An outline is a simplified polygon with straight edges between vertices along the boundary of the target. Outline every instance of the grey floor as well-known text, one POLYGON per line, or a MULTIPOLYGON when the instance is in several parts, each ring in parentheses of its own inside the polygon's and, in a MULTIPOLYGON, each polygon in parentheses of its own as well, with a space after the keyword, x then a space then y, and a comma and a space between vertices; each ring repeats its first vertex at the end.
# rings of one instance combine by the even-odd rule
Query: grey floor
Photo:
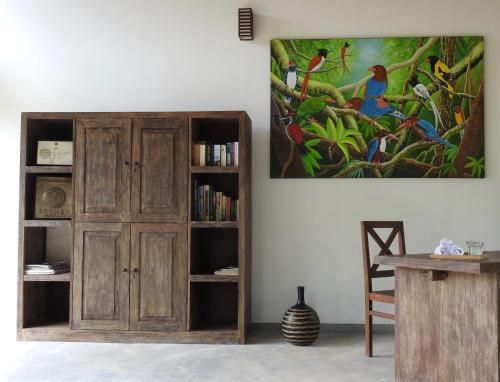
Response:
POLYGON ((115 381, 210 382, 306 381, 372 382, 394 380, 393 334, 388 333, 375 335, 375 357, 370 359, 363 356, 363 334, 357 333, 323 331, 315 344, 309 347, 294 347, 283 341, 278 330, 260 329, 253 332, 249 338, 249 344, 244 346, 230 345, 120 344, 20 342, 16 344, 0 358, 0 381, 17 381, 28 382, 57 381, 72 382, 115 381))

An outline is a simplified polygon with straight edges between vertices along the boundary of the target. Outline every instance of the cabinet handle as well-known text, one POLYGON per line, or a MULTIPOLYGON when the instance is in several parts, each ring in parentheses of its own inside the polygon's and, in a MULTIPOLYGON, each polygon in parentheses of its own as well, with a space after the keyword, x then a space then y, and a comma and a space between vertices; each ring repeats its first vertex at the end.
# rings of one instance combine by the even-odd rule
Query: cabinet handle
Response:
POLYGON ((134 161, 134 165, 138 166, 140 163, 138 161, 134 161))
POLYGON ((134 268, 133 271, 134 273, 138 273, 139 269, 138 271, 138 268, 134 268))
POLYGON ((128 270, 127 268, 123 268, 123 272, 125 273, 129 271, 128 270))
POLYGON ((127 166, 131 165, 130 164, 130 162, 128 161, 124 161, 124 164, 127 166))

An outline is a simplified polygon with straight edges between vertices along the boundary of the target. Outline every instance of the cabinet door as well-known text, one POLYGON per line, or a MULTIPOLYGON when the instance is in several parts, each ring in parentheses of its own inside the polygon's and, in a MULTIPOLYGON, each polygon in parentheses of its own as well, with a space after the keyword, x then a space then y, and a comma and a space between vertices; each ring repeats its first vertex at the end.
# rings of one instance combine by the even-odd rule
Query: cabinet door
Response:
POLYGON ((73 291, 72 328, 77 329, 127 330, 129 317, 129 268, 130 224, 114 223, 75 223, 73 266, 73 291))
POLYGON ((78 120, 76 129, 75 184, 75 215, 77 221, 99 221, 112 222, 129 221, 130 215, 130 146, 131 134, 130 119, 114 119, 102 118, 100 119, 86 119, 78 120))
POLYGON ((133 162, 132 185, 132 222, 186 222, 187 216, 188 153, 188 123, 186 118, 166 118, 154 119, 133 119, 133 162))
POLYGON ((130 330, 147 330, 182 331, 186 330, 187 280, 187 249, 186 226, 177 224, 132 224, 132 240, 130 296, 130 330))

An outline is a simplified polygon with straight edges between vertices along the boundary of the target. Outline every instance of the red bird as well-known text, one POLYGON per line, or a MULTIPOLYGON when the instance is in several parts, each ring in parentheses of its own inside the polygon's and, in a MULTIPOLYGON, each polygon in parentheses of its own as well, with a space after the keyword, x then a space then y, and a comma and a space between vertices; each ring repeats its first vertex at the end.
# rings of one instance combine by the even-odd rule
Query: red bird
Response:
POLYGON ((349 72, 346 62, 346 58, 348 50, 348 49, 350 46, 351 45, 347 42, 345 42, 345 43, 341 50, 341 56, 343 67, 343 71, 344 75, 346 71, 348 74, 349 72))
POLYGON ((311 60, 308 67, 306 76, 304 78, 301 89, 301 97, 304 101, 307 97, 307 92, 308 84, 310 77, 312 73, 318 71, 323 65, 326 59, 328 52, 326 49, 319 49, 317 54, 311 60))

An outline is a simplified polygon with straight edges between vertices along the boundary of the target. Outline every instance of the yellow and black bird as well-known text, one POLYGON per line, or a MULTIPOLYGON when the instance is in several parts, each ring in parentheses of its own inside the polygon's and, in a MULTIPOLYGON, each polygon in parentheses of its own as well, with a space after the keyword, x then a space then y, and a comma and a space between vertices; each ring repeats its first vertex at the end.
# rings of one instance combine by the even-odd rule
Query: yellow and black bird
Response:
POLYGON ((424 62, 429 62, 430 64, 432 74, 443 84, 445 85, 449 92, 449 97, 453 99, 453 86, 450 84, 453 80, 453 76, 449 67, 436 56, 433 55, 426 58, 424 62))

